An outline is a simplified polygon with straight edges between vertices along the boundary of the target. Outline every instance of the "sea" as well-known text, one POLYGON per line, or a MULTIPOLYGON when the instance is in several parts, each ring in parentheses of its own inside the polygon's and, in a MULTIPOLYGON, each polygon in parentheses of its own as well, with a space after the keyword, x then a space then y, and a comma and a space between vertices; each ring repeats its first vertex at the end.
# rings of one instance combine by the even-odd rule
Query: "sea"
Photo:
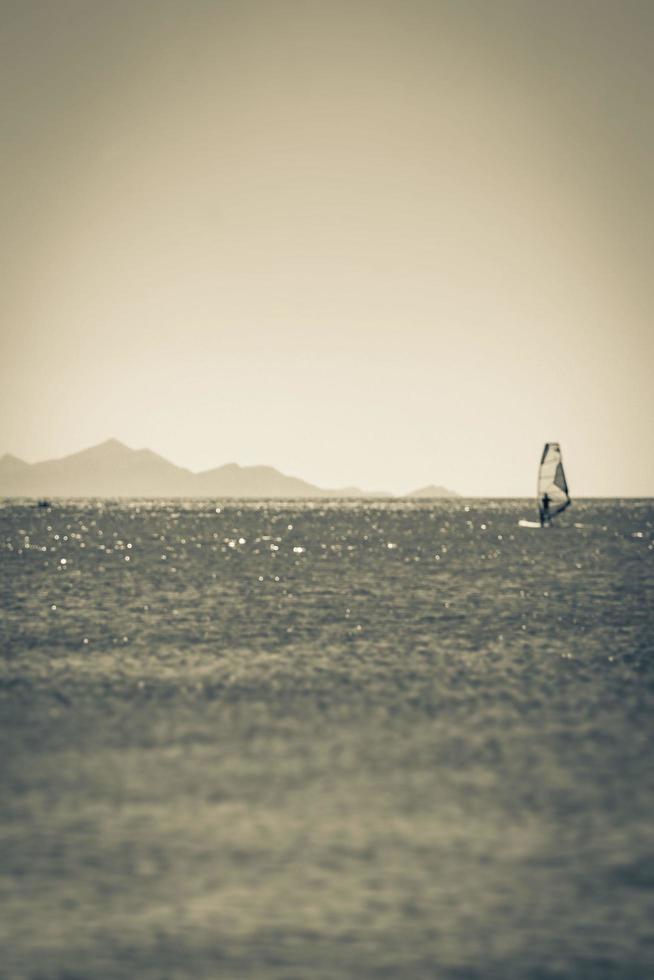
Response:
POLYGON ((5 980, 486 980, 641 980, 654 975, 654 766, 652 762, 654 595, 654 500, 580 500, 548 529, 521 527, 520 519, 535 519, 532 500, 364 501, 139 501, 6 501, 0 505, 0 976, 5 980))

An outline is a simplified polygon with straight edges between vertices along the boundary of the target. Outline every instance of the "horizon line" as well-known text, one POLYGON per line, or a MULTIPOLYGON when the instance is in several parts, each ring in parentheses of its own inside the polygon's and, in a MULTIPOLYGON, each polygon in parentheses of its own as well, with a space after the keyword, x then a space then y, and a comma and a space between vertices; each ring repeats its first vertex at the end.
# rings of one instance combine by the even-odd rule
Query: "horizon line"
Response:
MULTIPOLYGON (((368 499, 402 499, 422 489, 432 487, 448 490, 452 497, 423 498, 427 500, 531 500, 536 494, 504 494, 464 493, 434 482, 430 482, 403 492, 396 492, 379 489, 367 490, 349 483, 344 487, 323 487, 313 483, 311 479, 282 471, 272 463, 243 464, 233 460, 198 470, 179 464, 148 446, 133 447, 115 436, 108 436, 98 442, 64 454, 33 461, 29 461, 8 451, 0 455, 0 461, 8 457, 30 467, 66 459, 84 452, 112 444, 133 453, 148 452, 173 466, 194 476, 201 475, 231 466, 241 469, 271 469, 283 476, 299 480, 324 491, 351 489, 364 493, 368 499)), ((608 495, 585 493, 574 496, 573 500, 654 500, 654 493, 624 493, 608 495)), ((72 496, 59 497, 51 494, 52 499, 68 500, 101 499, 109 500, 114 499, 218 499, 210 496, 190 498, 178 495, 148 497, 126 496, 100 496, 96 497, 72 496)), ((312 500, 316 498, 284 497, 270 498, 232 497, 223 499, 246 500, 265 499, 312 500)), ((6 496, 0 499, 38 499, 38 495, 34 496, 6 496)), ((340 497, 343 500, 358 498, 340 497)))

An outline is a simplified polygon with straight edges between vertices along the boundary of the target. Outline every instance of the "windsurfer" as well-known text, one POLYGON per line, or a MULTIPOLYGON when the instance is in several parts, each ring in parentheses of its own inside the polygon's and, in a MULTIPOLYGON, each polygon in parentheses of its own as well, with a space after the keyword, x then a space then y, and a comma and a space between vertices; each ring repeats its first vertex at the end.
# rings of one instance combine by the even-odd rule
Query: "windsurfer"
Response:
POLYGON ((541 526, 547 526, 550 522, 549 508, 550 502, 550 498, 547 492, 543 495, 542 499, 540 511, 541 526))

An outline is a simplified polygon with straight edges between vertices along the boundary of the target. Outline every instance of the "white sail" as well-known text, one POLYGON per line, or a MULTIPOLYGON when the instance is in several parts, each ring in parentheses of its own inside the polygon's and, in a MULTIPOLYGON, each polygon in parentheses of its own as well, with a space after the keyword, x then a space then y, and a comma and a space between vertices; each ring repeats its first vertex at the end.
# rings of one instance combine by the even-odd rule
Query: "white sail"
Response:
POLYGON ((546 443, 542 456, 539 470, 537 496, 541 523, 547 523, 555 515, 562 512, 571 502, 567 483, 563 467, 561 450, 559 443, 546 443))

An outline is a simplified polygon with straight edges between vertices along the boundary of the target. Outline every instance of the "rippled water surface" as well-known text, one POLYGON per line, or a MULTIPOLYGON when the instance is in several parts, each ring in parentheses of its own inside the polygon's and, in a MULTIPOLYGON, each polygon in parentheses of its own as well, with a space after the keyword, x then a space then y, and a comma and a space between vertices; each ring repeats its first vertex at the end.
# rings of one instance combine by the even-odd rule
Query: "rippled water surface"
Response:
POLYGON ((432 503, 57 502, 51 510, 10 502, 0 507, 2 799, 0 803, 0 936, 6 977, 45 980, 96 978, 407 978, 534 978, 645 978, 654 968, 651 932, 653 887, 652 638, 654 631, 654 504, 650 501, 577 502, 551 531, 518 527, 519 517, 532 517, 530 502, 476 501, 432 503))

